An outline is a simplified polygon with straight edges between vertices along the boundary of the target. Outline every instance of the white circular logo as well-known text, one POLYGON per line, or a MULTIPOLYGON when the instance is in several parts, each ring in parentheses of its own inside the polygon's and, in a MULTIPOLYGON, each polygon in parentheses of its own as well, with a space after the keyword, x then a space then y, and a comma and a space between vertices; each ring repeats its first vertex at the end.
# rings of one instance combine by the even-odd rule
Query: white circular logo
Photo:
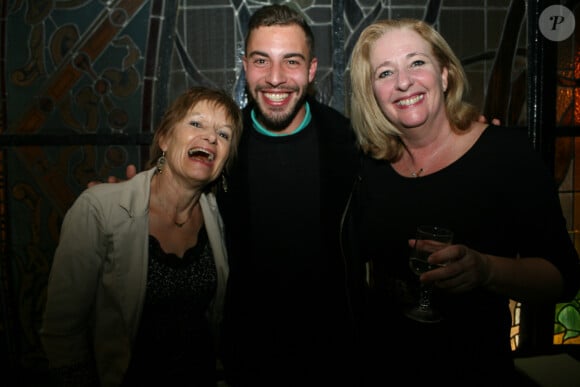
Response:
POLYGON ((544 37, 550 40, 560 42, 570 37, 574 31, 575 27, 575 20, 574 15, 567 7, 559 5, 552 5, 543 10, 539 18, 539 28, 544 37))

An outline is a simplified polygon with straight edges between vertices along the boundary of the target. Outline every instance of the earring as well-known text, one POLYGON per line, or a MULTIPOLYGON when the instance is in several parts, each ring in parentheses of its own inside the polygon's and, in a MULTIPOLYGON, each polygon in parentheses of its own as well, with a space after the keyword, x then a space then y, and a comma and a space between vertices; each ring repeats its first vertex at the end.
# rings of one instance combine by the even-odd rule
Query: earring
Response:
POLYGON ((221 178, 221 182, 222 188, 224 191, 224 192, 228 192, 227 183, 227 181, 225 176, 222 172, 221 178))
POLYGON ((158 159, 156 165, 156 172, 160 174, 163 172, 163 169, 166 162, 165 151, 163 151, 161 156, 158 159))

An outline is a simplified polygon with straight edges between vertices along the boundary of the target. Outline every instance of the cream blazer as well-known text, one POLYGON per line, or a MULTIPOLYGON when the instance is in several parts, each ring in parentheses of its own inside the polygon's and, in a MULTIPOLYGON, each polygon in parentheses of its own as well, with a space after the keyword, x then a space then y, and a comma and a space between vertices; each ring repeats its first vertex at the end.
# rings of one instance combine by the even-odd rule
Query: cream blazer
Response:
MULTIPOLYGON (((130 360, 132 344, 138 329, 145 296, 148 264, 148 215, 151 178, 155 172, 155 168, 138 174, 130 180, 115 184, 100 184, 84 190, 65 215, 48 282, 46 306, 40 336, 51 368, 59 368, 82 363, 95 365, 102 386, 113 386, 120 385, 130 360)), ((215 328, 221 321, 223 301, 228 273, 223 224, 214 194, 202 194, 200 201, 205 225, 217 269, 218 284, 209 317, 215 328)))

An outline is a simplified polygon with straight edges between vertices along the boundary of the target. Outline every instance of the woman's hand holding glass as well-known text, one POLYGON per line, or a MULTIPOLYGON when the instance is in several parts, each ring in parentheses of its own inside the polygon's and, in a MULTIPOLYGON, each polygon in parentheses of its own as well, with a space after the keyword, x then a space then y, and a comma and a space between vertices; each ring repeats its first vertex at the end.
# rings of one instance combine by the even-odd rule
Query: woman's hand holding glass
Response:
MULTIPOLYGON (((471 290, 475 288, 487 286, 490 280, 490 257, 468 248, 467 246, 458 244, 449 246, 430 255, 428 260, 430 265, 435 268, 420 275, 420 282, 433 284, 437 287, 451 293, 461 293, 471 290)), ((414 242, 410 241, 411 247, 414 242)))
MULTIPOLYGON (((409 259, 409 264, 410 268, 417 276, 421 276, 426 272, 436 269, 437 265, 429 258, 432 254, 450 245, 453 239, 453 232, 447 229, 437 226, 418 226, 416 232, 416 238, 409 259)), ((420 285, 419 298, 418 303, 412 306, 405 311, 406 316, 412 319, 422 322, 439 322, 441 319, 440 313, 431 306, 432 283, 421 281, 420 285)))

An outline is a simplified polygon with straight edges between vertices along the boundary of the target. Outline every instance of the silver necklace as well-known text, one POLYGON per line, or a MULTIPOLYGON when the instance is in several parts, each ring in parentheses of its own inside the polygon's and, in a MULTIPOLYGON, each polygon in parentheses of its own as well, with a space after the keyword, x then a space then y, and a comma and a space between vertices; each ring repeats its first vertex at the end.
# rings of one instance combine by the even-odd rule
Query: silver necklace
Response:
MULTIPOLYGON (((432 162, 435 157, 441 150, 442 149, 446 147, 448 138, 451 136, 452 131, 450 131, 445 140, 445 143, 440 147, 432 154, 430 156, 428 160, 430 162, 432 162)), ((425 169, 426 168, 422 167, 421 168, 413 170, 412 168, 406 168, 410 171, 410 176, 414 178, 419 178, 425 170, 425 169)), ((409 155, 411 159, 412 162, 413 158, 410 152, 409 151, 409 155)))

